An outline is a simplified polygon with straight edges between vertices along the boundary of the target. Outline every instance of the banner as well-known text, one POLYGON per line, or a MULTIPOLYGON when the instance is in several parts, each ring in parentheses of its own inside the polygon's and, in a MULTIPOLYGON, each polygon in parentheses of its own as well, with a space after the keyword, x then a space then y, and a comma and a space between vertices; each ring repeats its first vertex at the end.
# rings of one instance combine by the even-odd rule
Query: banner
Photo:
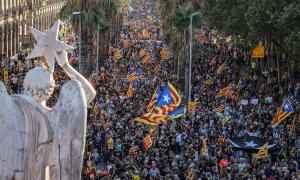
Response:
POLYGON ((241 105, 248 105, 248 103, 249 105, 248 100, 241 100, 241 105))
POLYGON ((261 45, 257 46, 256 46, 253 51, 252 57, 255 58, 264 58, 264 46, 259 46, 261 45))
POLYGON ((254 105, 257 105, 259 101, 258 99, 251 99, 251 102, 250 103, 254 105))

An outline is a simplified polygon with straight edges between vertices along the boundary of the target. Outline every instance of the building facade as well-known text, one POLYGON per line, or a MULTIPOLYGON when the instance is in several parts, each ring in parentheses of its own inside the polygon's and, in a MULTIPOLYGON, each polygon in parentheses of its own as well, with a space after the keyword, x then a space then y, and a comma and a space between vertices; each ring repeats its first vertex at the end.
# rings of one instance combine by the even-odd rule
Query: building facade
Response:
POLYGON ((65 0, 0 0, 0 55, 5 54, 9 57, 13 56, 21 50, 32 46, 34 42, 34 39, 30 33, 29 27, 33 27, 41 31, 44 31, 50 28, 54 21, 58 13, 65 3, 65 0))

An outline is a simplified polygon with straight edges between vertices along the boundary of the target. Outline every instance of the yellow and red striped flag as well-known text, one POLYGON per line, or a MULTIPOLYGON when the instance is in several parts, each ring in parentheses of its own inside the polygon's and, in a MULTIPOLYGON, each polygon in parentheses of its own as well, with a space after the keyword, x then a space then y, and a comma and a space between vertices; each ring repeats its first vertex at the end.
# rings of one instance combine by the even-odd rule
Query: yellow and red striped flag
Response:
POLYGON ((155 113, 146 113, 141 116, 134 119, 134 121, 140 122, 148 125, 155 126, 162 124, 163 124, 169 120, 171 119, 171 117, 166 115, 155 113))
POLYGON ((215 108, 215 112, 221 113, 225 110, 224 109, 221 105, 217 108, 215 108))
POLYGON ((171 97, 171 99, 170 103, 165 103, 164 98, 162 97, 159 99, 155 108, 160 114, 164 114, 165 115, 177 109, 181 102, 181 97, 180 95, 173 85, 169 82, 168 82, 165 87, 163 91, 163 93, 170 93, 171 97))
POLYGON ((222 123, 222 129, 224 129, 225 125, 231 118, 231 116, 225 116, 224 118, 223 116, 222 123))
POLYGON ((164 49, 162 49, 160 53, 161 57, 163 60, 167 60, 171 58, 171 52, 168 51, 164 49))
POLYGON ((142 63, 145 63, 151 60, 152 59, 151 56, 152 58, 151 54, 148 54, 142 58, 142 63))
POLYGON ((87 79, 92 86, 95 87, 95 85, 91 77, 90 77, 87 79))
POLYGON ((106 129, 110 126, 110 123, 109 122, 105 122, 107 123, 103 124, 103 128, 106 129))
POLYGON ((257 160, 264 158, 268 156, 268 141, 266 144, 261 147, 259 151, 255 156, 255 158, 253 162, 255 167, 257 160))
POLYGON ((191 169, 187 175, 188 179, 189 180, 193 180, 193 170, 191 169))
POLYGON ((157 102, 158 98, 160 94, 160 90, 159 86, 158 86, 155 91, 151 98, 151 99, 146 111, 148 112, 152 112, 157 102))
POLYGON ((92 165, 91 156, 90 154, 88 159, 87 166, 87 170, 86 168, 87 173, 91 173, 90 172, 92 169, 92 165))
POLYGON ((294 110, 289 100, 288 99, 287 97, 283 102, 279 109, 278 110, 273 120, 272 121, 272 126, 276 126, 289 116, 294 112, 294 110))
POLYGON ((161 70, 161 66, 159 65, 157 65, 154 70, 155 73, 159 73, 161 70))
POLYGON ((120 85, 116 85, 116 87, 115 88, 118 93, 120 93, 121 89, 120 85))
POLYGON ((126 96, 127 99, 131 98, 133 94, 133 90, 132 83, 130 83, 126 96))
POLYGON ((217 74, 220 74, 224 71, 230 67, 226 66, 225 62, 226 63, 225 61, 217 70, 217 74))
POLYGON ((128 82, 132 82, 133 80, 137 80, 145 76, 142 75, 138 76, 137 77, 136 73, 134 73, 127 75, 126 78, 128 82))
POLYGON ((141 58, 147 55, 148 51, 145 47, 144 49, 142 49, 139 53, 139 55, 141 58))
POLYGON ((226 138, 225 140, 224 136, 219 136, 219 139, 218 140, 220 144, 225 144, 226 142, 226 138))
POLYGON ((229 95, 231 92, 231 84, 229 84, 229 85, 219 91, 221 92, 218 93, 218 97, 224 97, 225 95, 225 97, 229 95))
POLYGON ((216 64, 216 60, 214 59, 212 59, 209 64, 211 66, 215 65, 216 64))
POLYGON ((97 111, 100 105, 99 102, 96 102, 93 108, 94 115, 95 114, 96 114, 97 111))
POLYGON ((150 38, 150 34, 148 30, 145 28, 142 33, 143 33, 143 36, 148 39, 150 38))
POLYGON ((100 110, 100 119, 104 124, 105 120, 105 112, 102 108, 102 110, 100 110))
POLYGON ((125 48, 129 48, 130 46, 130 40, 125 40, 123 41, 123 45, 125 48))
POLYGON ((118 60, 122 58, 123 58, 123 56, 120 51, 121 50, 117 50, 116 52, 115 50, 114 57, 117 61, 118 60))
POLYGON ((152 143, 152 138, 150 134, 147 135, 147 136, 143 138, 144 147, 146 151, 151 147, 152 143))
POLYGON ((211 85, 212 84, 211 79, 207 79, 206 81, 205 79, 203 83, 207 85, 211 85))
POLYGON ((243 87, 243 85, 241 85, 240 80, 236 87, 237 92, 240 92, 243 87))
POLYGON ((137 156, 138 154, 138 147, 136 146, 134 146, 130 148, 129 151, 129 155, 133 156, 137 156))

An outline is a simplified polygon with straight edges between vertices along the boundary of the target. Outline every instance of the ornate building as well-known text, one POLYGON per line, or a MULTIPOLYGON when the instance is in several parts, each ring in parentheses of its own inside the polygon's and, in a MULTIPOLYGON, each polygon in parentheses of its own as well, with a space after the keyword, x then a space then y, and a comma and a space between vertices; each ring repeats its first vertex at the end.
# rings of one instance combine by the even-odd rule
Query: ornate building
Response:
POLYGON ((65 3, 65 0, 0 0, 0 54, 5 54, 9 57, 13 56, 19 51, 24 48, 31 46, 34 42, 34 38, 31 37, 28 27, 33 27, 37 29, 42 31, 46 30, 50 28, 60 10, 65 3))

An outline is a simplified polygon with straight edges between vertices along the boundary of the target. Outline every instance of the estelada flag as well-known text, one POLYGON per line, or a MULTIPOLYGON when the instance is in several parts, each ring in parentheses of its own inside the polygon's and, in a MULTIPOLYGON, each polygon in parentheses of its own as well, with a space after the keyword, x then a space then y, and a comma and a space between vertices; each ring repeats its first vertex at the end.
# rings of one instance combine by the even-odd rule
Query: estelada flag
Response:
POLYGON ((153 94, 149 104, 147 107, 147 111, 146 109, 147 112, 152 112, 157 102, 157 101, 159 98, 161 94, 160 86, 158 86, 155 91, 154 94, 153 94))
POLYGON ((289 100, 288 99, 287 97, 283 102, 279 109, 278 110, 273 120, 272 121, 272 126, 276 126, 280 123, 290 115, 294 112, 294 110, 289 100))
POLYGON ((165 87, 157 102, 155 109, 156 110, 161 114, 163 114, 165 115, 177 109, 181 102, 181 97, 180 95, 173 85, 169 82, 165 85, 165 87))

